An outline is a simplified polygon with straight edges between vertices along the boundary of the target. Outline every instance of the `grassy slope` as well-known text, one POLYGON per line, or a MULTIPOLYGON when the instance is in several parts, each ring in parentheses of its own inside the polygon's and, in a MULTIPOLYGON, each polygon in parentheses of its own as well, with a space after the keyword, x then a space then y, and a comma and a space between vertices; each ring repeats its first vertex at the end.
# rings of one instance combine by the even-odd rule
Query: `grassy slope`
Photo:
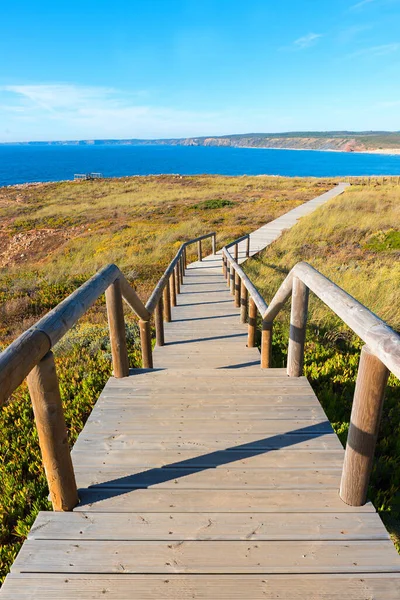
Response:
MULTIPOLYGON (((176 177, 168 176, 76 183, 62 183, 0 189, 0 249, 4 264, 0 272, 1 327, 0 339, 3 346, 51 308, 98 268, 111 261, 116 262, 139 287, 140 292, 145 298, 182 241, 213 230, 218 231, 218 245, 249 231, 323 192, 333 184, 329 181, 264 177, 176 177), (215 199, 229 200, 233 204, 220 208, 215 199)), ((48 509, 46 480, 43 472, 29 397, 23 384, 9 404, 0 410, 0 582, 7 572, 38 511, 48 509)), ((57 366, 71 444, 75 440, 111 370, 104 304, 100 300, 79 326, 66 336, 56 351, 57 366)), ((140 366, 136 326, 133 319, 128 317, 128 336, 131 366, 140 366)))
MULTIPOLYGON (((400 189, 396 185, 377 188, 353 187, 341 197, 333 200, 310 216, 303 219, 256 259, 247 263, 246 270, 268 302, 292 266, 302 260, 307 261, 384 319, 396 330, 400 331, 400 189)), ((320 302, 311 296, 309 323, 307 338, 305 371, 343 443, 346 439, 361 342, 320 302)), ((388 385, 370 495, 400 547, 400 382, 391 375, 388 385)), ((285 364, 288 335, 288 306, 275 327, 274 344, 275 367, 285 364)))
POLYGON ((262 177, 166 177, 141 177, 113 180, 49 184, 19 188, 0 188, 0 253, 3 257, 3 267, 0 271, 0 298, 3 302, 3 329, 0 333, 0 338, 14 334, 17 328, 24 329, 41 313, 42 308, 47 309, 78 283, 107 263, 114 262, 134 281, 145 298, 183 240, 216 230, 218 246, 253 229, 328 189, 333 184, 327 180, 262 177), (232 205, 208 210, 205 203, 215 199, 230 200, 232 205))

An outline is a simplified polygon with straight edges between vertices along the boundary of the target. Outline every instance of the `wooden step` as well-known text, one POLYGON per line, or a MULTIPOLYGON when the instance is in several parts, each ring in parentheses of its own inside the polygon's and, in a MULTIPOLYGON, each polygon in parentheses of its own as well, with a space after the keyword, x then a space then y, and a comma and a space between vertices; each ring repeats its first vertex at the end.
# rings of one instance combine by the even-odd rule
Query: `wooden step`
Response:
POLYGON ((12 568, 13 572, 77 573, 127 574, 138 573, 201 573, 205 574, 244 573, 274 574, 353 573, 400 573, 399 558, 391 541, 380 540, 368 541, 248 541, 174 541, 168 542, 154 541, 96 540, 92 541, 42 540, 27 539, 12 568))
POLYGON ((39 600, 53 600, 57 598, 64 600, 89 600, 105 598, 109 600, 185 600, 192 598, 199 600, 278 600, 365 600, 397 600, 400 596, 400 575, 396 574, 363 573, 359 574, 261 575, 178 575, 174 574, 162 575, 109 575, 43 574, 12 574, 7 577, 6 583, 1 593, 2 600, 39 600))

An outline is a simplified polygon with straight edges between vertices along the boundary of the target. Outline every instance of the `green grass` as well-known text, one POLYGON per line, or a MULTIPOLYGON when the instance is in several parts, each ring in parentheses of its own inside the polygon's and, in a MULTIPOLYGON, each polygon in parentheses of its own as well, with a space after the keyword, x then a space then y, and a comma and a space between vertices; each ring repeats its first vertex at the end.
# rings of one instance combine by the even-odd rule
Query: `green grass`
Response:
MULTIPOLYGON (((116 262, 145 299, 182 241, 215 229, 219 246, 240 236, 328 189, 332 180, 274 178, 270 177, 173 177, 126 178, 115 181, 49 184, 24 188, 0 189, 0 240, 2 255, 8 258, 0 272, 1 340, 3 347, 71 292, 96 270, 108 262, 116 262), (44 232, 46 247, 32 245, 8 257, 9 249, 40 231, 44 232), (217 200, 233 204, 206 209, 196 206, 217 200)), ((399 222, 400 186, 387 185, 356 187, 303 220, 257 259, 250 261, 246 268, 268 301, 289 269, 300 260, 306 260, 347 290, 396 328, 400 328, 399 301, 400 266, 395 225, 399 222)), ((0 413, 0 579, 5 576, 38 511, 48 509, 47 490, 27 388, 23 384, 0 413)), ((104 301, 100 299, 80 323, 57 346, 55 353, 70 442, 74 442, 111 371, 111 364, 104 301)), ((318 301, 311 299, 305 369, 341 439, 345 441, 361 343, 318 301)), ((392 531, 399 532, 400 425, 399 382, 390 378, 370 494, 392 531)), ((276 367, 285 365, 288 332, 287 311, 277 321, 274 332, 274 359, 276 367)), ((137 325, 127 314, 130 366, 141 366, 137 325)))
MULTIPOLYGON (((0 272, 0 344, 3 348, 81 284, 98 269, 110 262, 115 262, 136 287, 143 299, 147 299, 154 285, 183 241, 216 230, 218 246, 234 239, 332 187, 332 180, 292 179, 269 177, 179 177, 167 176, 50 184, 0 189, 0 257, 4 258, 0 272)), ((8 404, 0 409, 0 581, 4 578, 38 511, 49 509, 47 484, 44 475, 29 396, 24 383, 15 393, 8 404)), ((100 299, 75 328, 68 333, 55 349, 56 360, 70 443, 73 444, 101 390, 111 373, 111 361, 104 300, 100 299)), ((137 326, 133 318, 126 314, 130 365, 141 366, 137 326)), ((206 242, 205 252, 210 250, 210 242, 206 242)))
POLYGON ((233 202, 227 199, 211 199, 213 200, 208 200, 198 203, 194 205, 193 206, 194 209, 211 210, 213 210, 221 208, 234 206, 233 202))
MULTIPOLYGON (((0 581, 5 577, 39 510, 51 510, 51 506, 47 500, 48 490, 42 464, 31 404, 25 383, 19 388, 10 402, 0 410, 0 487, 1 491, 0 506, 0 581)), ((79 326, 69 332, 56 347, 55 352, 57 370, 70 443, 74 443, 111 372, 111 358, 107 326, 87 323, 79 326)), ((131 322, 126 327, 130 362, 131 366, 141 366, 137 326, 131 322)))
MULTIPOLYGON (((379 189, 367 189, 355 186, 341 196, 331 201, 309 216, 302 219, 298 225, 289 231, 256 258, 246 264, 245 269, 268 303, 290 269, 299 261, 305 260, 344 289, 386 321, 396 330, 400 331, 400 252, 397 244, 400 234, 400 187, 388 185, 379 189)), ((346 440, 360 352, 362 343, 325 305, 311 294, 304 370, 343 444, 346 440)), ((400 381, 391 374, 388 384, 369 495, 383 517, 400 551, 400 381)), ((287 305, 276 321, 273 338, 274 366, 285 367, 287 354, 289 307, 287 305)))

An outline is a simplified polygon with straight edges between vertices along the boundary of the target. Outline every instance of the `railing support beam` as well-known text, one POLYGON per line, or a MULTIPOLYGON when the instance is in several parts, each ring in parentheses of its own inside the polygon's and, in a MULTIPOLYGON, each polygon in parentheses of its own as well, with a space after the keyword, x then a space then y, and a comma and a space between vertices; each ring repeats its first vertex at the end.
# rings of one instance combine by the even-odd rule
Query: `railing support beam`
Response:
POLYGON ((175 273, 175 270, 172 270, 171 276, 169 281, 170 287, 171 306, 173 307, 177 306, 176 293, 175 273))
POLYGON ((179 263, 177 263, 174 269, 175 275, 176 297, 177 296, 178 296, 180 292, 180 278, 179 267, 179 263))
POLYGON ((272 343, 273 323, 269 321, 263 320, 262 323, 261 351, 261 368, 270 368, 272 364, 272 343))
POLYGON ((234 284, 235 285, 234 289, 235 293, 234 295, 235 299, 234 304, 236 308, 240 308, 240 279, 239 275, 236 271, 235 273, 235 277, 234 284))
POLYGON ((31 397, 41 452, 49 489, 54 511, 71 511, 79 502, 74 472, 68 444, 67 432, 64 417, 53 353, 50 350, 32 370, 26 379, 31 397))
POLYGON ((155 318, 156 338, 156 342, 157 346, 164 346, 165 341, 164 338, 164 332, 163 309, 163 296, 161 296, 157 304, 155 311, 155 318))
POLYGON ((202 242, 200 239, 198 242, 198 260, 201 261, 202 261, 202 242))
POLYGON ((290 377, 298 377, 302 375, 304 358, 304 348, 306 333, 306 329, 308 309, 308 303, 309 291, 307 286, 298 278, 294 277, 293 281, 291 310, 290 329, 288 353, 287 372, 290 377))
POLYGON ((139 320, 139 326, 141 343, 142 355, 142 368, 153 368, 153 363, 151 341, 151 337, 150 322, 148 321, 139 320))
POLYGON ((168 281, 164 288, 163 293, 163 302, 164 316, 164 320, 167 322, 171 322, 171 305, 170 290, 170 286, 168 281))
POLYGON ((255 342, 256 337, 257 315, 257 308, 255 303, 250 296, 249 303, 248 328, 248 340, 247 347, 251 348, 255 347, 256 343, 255 342))
POLYGON ((234 295, 235 291, 235 271, 233 266, 231 263, 230 268, 230 272, 229 270, 230 275, 229 279, 230 291, 231 295, 234 295))
POLYGON ((129 376, 129 365, 127 349, 124 316, 120 282, 117 278, 107 289, 105 293, 110 336, 110 340, 112 357, 114 377, 121 378, 129 376))
POLYGON ((246 287, 245 286, 243 281, 241 281, 240 292, 240 321, 243 325, 247 322, 248 302, 248 292, 246 287))
POLYGON ((362 348, 352 409, 350 425, 347 442, 340 488, 340 497, 347 504, 354 506, 361 506, 366 503, 369 481, 373 463, 373 459, 382 411, 384 397, 389 371, 377 357, 373 355, 367 345, 362 348))
POLYGON ((184 257, 182 252, 179 263, 180 265, 181 279, 181 283, 183 286, 185 273, 184 257))

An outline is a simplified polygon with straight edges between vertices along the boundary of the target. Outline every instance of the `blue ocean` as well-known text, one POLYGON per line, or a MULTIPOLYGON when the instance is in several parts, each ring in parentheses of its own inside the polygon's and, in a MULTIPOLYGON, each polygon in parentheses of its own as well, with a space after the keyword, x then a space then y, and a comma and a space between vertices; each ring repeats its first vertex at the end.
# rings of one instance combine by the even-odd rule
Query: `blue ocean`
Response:
POLYGON ((68 146, 34 145, 30 146, 16 145, 0 145, 0 186, 34 182, 69 180, 77 173, 101 172, 104 177, 118 177, 134 175, 167 174, 193 175, 198 174, 249 175, 314 176, 319 177, 338 176, 400 175, 400 156, 334 152, 239 148, 227 147, 144 146, 116 145, 68 146))

